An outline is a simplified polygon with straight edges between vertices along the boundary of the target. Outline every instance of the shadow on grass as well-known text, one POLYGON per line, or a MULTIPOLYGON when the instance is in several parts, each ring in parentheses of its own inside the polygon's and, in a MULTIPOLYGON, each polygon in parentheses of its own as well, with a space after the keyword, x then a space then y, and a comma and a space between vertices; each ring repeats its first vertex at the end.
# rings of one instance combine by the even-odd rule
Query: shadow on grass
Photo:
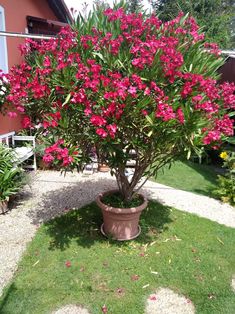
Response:
MULTIPOLYGON (((105 242, 109 241, 112 245, 121 246, 128 245, 128 242, 120 242, 105 238, 100 231, 100 227, 102 223, 102 215, 100 210, 94 202, 86 206, 77 210, 73 210, 65 215, 54 219, 45 224, 45 231, 51 238, 49 246, 51 250, 57 249, 64 250, 69 247, 72 241, 76 241, 77 245, 89 248, 98 241, 101 242, 105 242)), ((162 205, 156 202, 150 201, 147 209, 142 214, 140 224, 142 229, 142 233, 135 241, 138 243, 146 243, 151 241, 152 237, 155 237, 162 232, 167 229, 167 224, 173 221, 169 218, 170 208, 162 205)))
POLYGON ((0 298, 0 313, 4 314, 3 309, 8 302, 9 298, 11 298, 12 293, 14 296, 14 294, 17 290, 17 289, 14 283, 11 284, 5 288, 3 294, 0 298))

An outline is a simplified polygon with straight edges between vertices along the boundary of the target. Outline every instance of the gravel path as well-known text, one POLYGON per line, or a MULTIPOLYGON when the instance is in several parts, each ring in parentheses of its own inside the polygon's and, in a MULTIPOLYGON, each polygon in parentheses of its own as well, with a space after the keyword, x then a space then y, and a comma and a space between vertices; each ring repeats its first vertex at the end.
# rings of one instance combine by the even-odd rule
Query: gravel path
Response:
POLYGON ((230 227, 235 228, 235 208, 229 205, 209 197, 201 195, 199 195, 189 192, 176 189, 160 184, 148 181, 146 185, 144 190, 147 191, 148 198, 157 200, 163 204, 169 206, 171 206, 183 211, 196 214, 197 215, 211 220, 230 227))
MULTIPOLYGON (((11 280, 13 275, 17 268, 17 265, 25 249, 27 244, 33 237, 39 224, 65 212, 67 209, 78 208, 92 202, 97 194, 103 191, 111 189, 116 186, 115 180, 108 173, 97 173, 90 175, 68 173, 65 177, 58 172, 54 171, 38 171, 33 179, 31 188, 25 188, 21 196, 15 204, 13 209, 4 215, 0 215, 0 296, 4 286, 11 280)), ((229 205, 223 204, 211 198, 175 189, 149 181, 145 186, 144 191, 150 198, 155 199, 166 205, 173 206, 181 210, 199 215, 230 227, 235 227, 235 209, 229 205)))

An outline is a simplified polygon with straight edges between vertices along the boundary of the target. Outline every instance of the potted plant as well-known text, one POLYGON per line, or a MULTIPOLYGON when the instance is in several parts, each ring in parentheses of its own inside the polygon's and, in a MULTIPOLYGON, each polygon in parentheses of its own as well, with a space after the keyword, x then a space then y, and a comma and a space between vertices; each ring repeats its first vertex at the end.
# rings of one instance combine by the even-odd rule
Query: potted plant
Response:
POLYGON ((7 211, 8 207, 8 203, 11 198, 16 194, 23 185, 25 180, 24 181, 24 176, 23 171, 22 169, 14 165, 14 158, 15 160, 14 151, 10 148, 6 147, 2 145, 0 145, 0 213, 4 213, 7 211))
POLYGON ((163 23, 154 15, 148 16, 144 13, 132 14, 125 14, 125 4, 121 2, 103 12, 99 9, 89 14, 87 20, 79 15, 74 25, 63 29, 58 37, 40 43, 29 40, 20 48, 25 57, 25 62, 11 70, 7 78, 10 86, 10 91, 6 101, 17 109, 27 114, 28 123, 26 127, 33 127, 35 119, 42 121, 42 131, 48 130, 58 140, 45 150, 44 161, 48 163, 56 161, 62 167, 68 168, 76 167, 78 163, 88 159, 90 149, 95 147, 97 156, 102 156, 102 161, 109 166, 111 174, 116 177, 118 190, 113 197, 102 195, 96 200, 99 206, 106 202, 103 208, 103 215, 110 214, 113 222, 107 223, 106 216, 103 231, 117 239, 130 239, 138 235, 138 216, 147 203, 144 197, 136 195, 145 181, 152 176, 157 174, 158 170, 180 156, 187 155, 188 159, 192 152, 200 153, 201 148, 205 145, 216 147, 225 137, 233 135, 233 123, 227 111, 235 106, 234 85, 229 84, 217 85, 216 80, 218 76, 216 71, 223 61, 215 44, 205 44, 203 35, 192 17, 181 14, 172 21, 163 23), (126 168, 131 152, 135 161, 132 177, 127 175, 126 168), (115 224, 114 220, 122 212, 125 216, 115 224), (133 225, 129 220, 132 211, 135 216, 133 225))

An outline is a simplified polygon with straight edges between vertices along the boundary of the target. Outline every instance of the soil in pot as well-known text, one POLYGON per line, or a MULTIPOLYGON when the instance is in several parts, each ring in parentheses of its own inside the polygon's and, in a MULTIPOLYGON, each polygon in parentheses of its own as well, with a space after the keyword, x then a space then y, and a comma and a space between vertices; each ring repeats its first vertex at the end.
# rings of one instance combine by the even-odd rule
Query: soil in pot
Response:
POLYGON ((143 203, 143 199, 141 195, 137 194, 133 196, 132 200, 129 202, 125 202, 119 192, 115 192, 115 193, 106 195, 102 198, 102 202, 107 205, 118 208, 129 208, 139 206, 143 203))
POLYGON ((135 239, 140 233, 140 228, 138 224, 140 215, 143 209, 147 208, 147 199, 143 196, 139 194, 134 197, 131 202, 127 203, 124 202, 117 190, 113 190, 102 194, 97 197, 96 201, 98 206, 101 208, 104 222, 101 228, 101 231, 104 235, 112 237, 113 239, 121 241, 135 239))

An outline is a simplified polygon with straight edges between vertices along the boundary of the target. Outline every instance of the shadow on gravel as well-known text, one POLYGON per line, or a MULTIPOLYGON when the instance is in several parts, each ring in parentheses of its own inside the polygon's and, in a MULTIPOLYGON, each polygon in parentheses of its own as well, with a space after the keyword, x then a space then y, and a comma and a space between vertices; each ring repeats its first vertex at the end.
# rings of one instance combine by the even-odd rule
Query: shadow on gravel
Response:
MULTIPOLYGON (((32 221, 36 225, 49 220, 57 216, 63 215, 72 209, 76 209, 81 207, 94 201, 97 195, 102 192, 116 187, 115 181, 111 179, 101 178, 95 181, 92 180, 92 176, 90 176, 89 180, 80 182, 71 182, 71 185, 47 192, 42 195, 42 199, 35 207, 30 209, 27 214, 32 221)), ((41 183, 44 184, 49 184, 46 180, 41 183)))

